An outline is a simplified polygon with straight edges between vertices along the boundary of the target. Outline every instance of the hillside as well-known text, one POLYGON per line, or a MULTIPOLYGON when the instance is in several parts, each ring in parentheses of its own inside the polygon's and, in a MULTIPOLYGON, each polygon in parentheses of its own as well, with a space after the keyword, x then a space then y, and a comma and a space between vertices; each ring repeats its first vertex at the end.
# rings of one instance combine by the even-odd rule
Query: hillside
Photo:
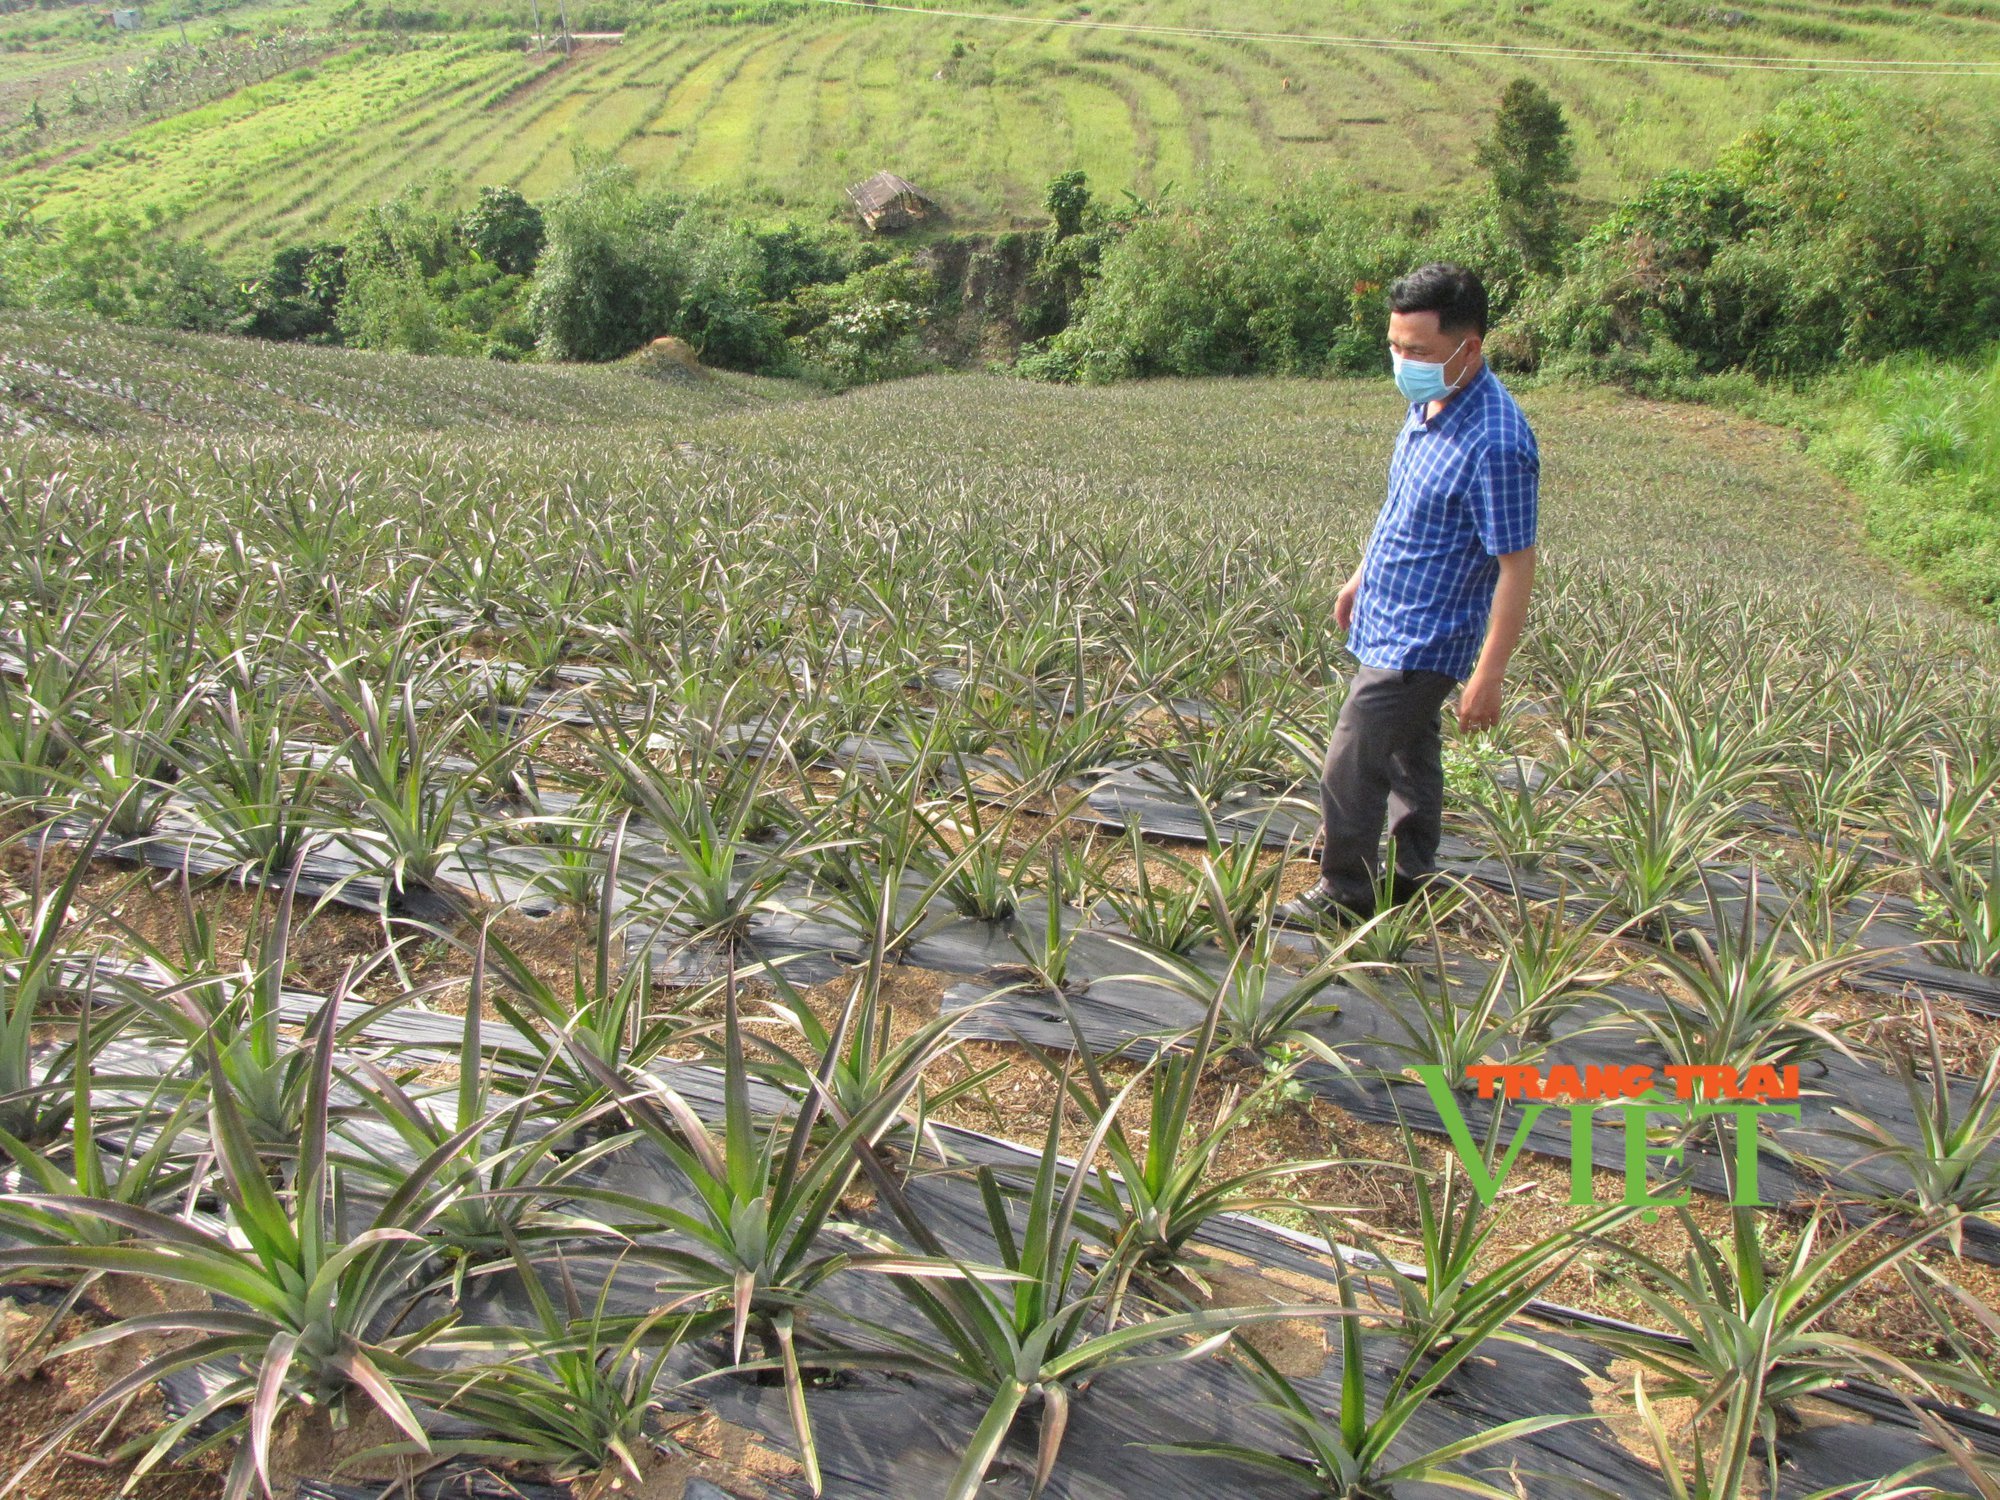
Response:
MULTIPOLYGON (((1663 168, 1706 158, 1812 70, 1871 73, 1989 114, 2000 102, 2000 10, 1979 0, 1876 6, 1805 0, 1718 7, 1677 0, 1557 0, 1490 7, 1358 0, 1335 7, 1268 0, 1248 12, 1199 0, 1119 0, 1103 6, 992 6, 931 15, 892 5, 778 4, 753 11, 773 18, 718 26, 689 4, 629 7, 636 21, 620 42, 587 42, 567 61, 524 54, 519 32, 461 31, 345 34, 320 62, 169 116, 73 139, 59 131, 0 170, 0 191, 41 200, 46 214, 77 206, 178 206, 213 248, 246 247, 335 229, 355 208, 437 172, 462 193, 504 182, 540 198, 569 180, 577 149, 611 153, 651 182, 703 188, 754 211, 817 218, 838 208, 842 185, 889 165, 939 194, 961 227, 990 228, 1039 217, 1041 186, 1053 173, 1080 166, 1104 189, 1154 194, 1225 168, 1249 186, 1332 168, 1386 194, 1433 194, 1472 172, 1471 154, 1501 85, 1524 72, 1550 87, 1573 123, 1585 197, 1607 202, 1663 168), (1680 53, 1677 64, 1631 57, 1638 53, 1680 53)), ((37 96, 55 111, 80 60, 106 54, 105 43, 52 35, 8 59, 1 81, 12 113, 37 96)), ((325 23, 332 6, 247 4, 230 9, 231 25, 325 23)), ((0 16, 0 45, 25 22, 0 16)))
POLYGON ((1698 408, 1551 384, 1521 392, 1542 451, 1540 562, 1501 721, 1473 734, 1444 719, 1441 877, 1359 921, 1308 934, 1280 904, 1316 880, 1314 780, 1347 665, 1334 602, 1378 505, 1402 402, 1386 378, 1158 380, 1074 389, 988 375, 925 375, 814 401, 779 383, 402 356, 0 320, 12 437, 0 473, 0 1075, 0 1144, 34 1192, 0 1193, 0 1335, 55 1321, 59 1347, 15 1344, 0 1462, 48 1500, 194 1500, 268 1466, 274 1495, 338 1495, 393 1410, 443 1494, 725 1494, 736 1500, 994 1500, 1043 1465, 1051 1500, 1444 1493, 1681 1500, 1698 1465, 1710 1496, 1858 1496, 1882 1476, 2000 1476, 2000 1173, 2000 640, 1857 552, 1858 506, 1780 430, 1698 408), (1583 1093, 1582 1079, 1715 1081, 1721 1100, 1583 1093), (191 1446, 175 1400, 199 1380, 219 1430, 191 1446), (1534 1083, 1526 1108, 1470 1086, 1491 1068, 1534 1083), (1646 1422, 1654 1397, 1726 1420, 1646 1422))
MULTIPOLYGON (((954 375, 902 381, 826 399, 795 383, 713 371, 705 381, 649 372, 643 358, 602 366, 538 365, 396 355, 127 328, 82 318, 0 312, 0 422, 12 431, 107 439, 120 450, 188 435, 280 439, 317 453, 341 433, 455 431, 454 442, 549 445, 535 464, 561 469, 573 433, 576 465, 673 463, 689 481, 747 483, 776 505, 805 485, 863 506, 919 513, 943 494, 973 494, 993 527, 1025 527, 1057 511, 1071 524, 1135 514, 1186 518, 1190 534, 1221 534, 1269 546, 1288 536, 1318 551, 1330 535, 1359 539, 1376 507, 1400 404, 1385 380, 1161 380, 1077 390, 994 376, 954 375)), ((1892 570, 1860 555, 1857 507, 1784 431, 1715 411, 1553 386, 1521 393, 1544 447, 1548 556, 1553 566, 1694 576, 1806 597, 1838 580, 1895 606, 1921 605, 1920 596, 1892 570)))
POLYGON ((87 318, 0 311, 0 431, 19 436, 37 433, 150 433, 172 429, 316 432, 458 428, 590 428, 677 423, 722 412, 802 398, 806 390, 791 383, 718 371, 694 380, 673 366, 653 366, 643 356, 612 366, 516 366, 466 359, 437 359, 131 328, 87 318))

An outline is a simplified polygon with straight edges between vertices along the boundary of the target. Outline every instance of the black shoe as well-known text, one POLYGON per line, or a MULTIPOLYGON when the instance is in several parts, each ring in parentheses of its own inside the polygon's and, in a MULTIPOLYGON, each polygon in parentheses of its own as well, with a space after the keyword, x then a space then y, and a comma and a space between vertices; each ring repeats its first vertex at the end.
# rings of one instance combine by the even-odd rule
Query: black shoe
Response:
POLYGON ((1393 905, 1402 905, 1414 899, 1435 884, 1438 878, 1437 872, 1428 872, 1422 875, 1411 876, 1398 871, 1391 875, 1390 899, 1393 905))
POLYGON ((1356 903, 1342 899, 1322 880, 1289 901, 1279 904, 1272 912, 1272 923, 1280 926, 1316 929, 1358 926, 1373 915, 1373 901, 1356 903))

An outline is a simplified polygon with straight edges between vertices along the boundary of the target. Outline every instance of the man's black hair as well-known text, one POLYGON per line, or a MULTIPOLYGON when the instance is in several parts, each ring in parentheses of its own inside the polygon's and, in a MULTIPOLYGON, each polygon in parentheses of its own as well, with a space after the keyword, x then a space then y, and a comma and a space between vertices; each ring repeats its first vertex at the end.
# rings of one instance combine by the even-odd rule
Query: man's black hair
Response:
POLYGON ((1483 338, 1487 330, 1488 302, 1483 282, 1475 272, 1453 263, 1435 262, 1418 268, 1392 284, 1389 290, 1389 307, 1400 314, 1434 310, 1438 316, 1441 333, 1476 333, 1483 338))

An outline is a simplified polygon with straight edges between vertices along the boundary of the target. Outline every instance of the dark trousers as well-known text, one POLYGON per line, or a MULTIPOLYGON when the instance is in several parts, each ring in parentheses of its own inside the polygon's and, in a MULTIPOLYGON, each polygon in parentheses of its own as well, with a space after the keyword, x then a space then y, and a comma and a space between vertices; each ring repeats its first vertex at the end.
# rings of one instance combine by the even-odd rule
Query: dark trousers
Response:
POLYGON ((1322 874, 1338 899, 1351 904, 1372 905, 1385 817, 1394 843, 1396 871, 1407 877, 1422 877, 1434 870, 1441 830, 1444 789, 1439 710, 1458 680, 1446 674, 1425 670, 1388 670, 1362 666, 1355 672, 1336 721, 1320 779, 1323 825, 1322 874))

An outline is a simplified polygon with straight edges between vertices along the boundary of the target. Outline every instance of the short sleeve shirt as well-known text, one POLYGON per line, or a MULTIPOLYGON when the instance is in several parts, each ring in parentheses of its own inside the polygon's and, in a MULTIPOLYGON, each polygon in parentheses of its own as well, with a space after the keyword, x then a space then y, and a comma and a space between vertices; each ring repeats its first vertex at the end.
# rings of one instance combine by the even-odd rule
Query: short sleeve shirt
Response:
POLYGON ((1534 545, 1537 536, 1539 463, 1535 437, 1517 403, 1485 365, 1434 419, 1426 420, 1423 403, 1412 403, 1389 466, 1388 495, 1368 543, 1348 639, 1349 650, 1362 665, 1385 669, 1429 669, 1463 680, 1471 676, 1483 644, 1499 570, 1498 557, 1534 545))

